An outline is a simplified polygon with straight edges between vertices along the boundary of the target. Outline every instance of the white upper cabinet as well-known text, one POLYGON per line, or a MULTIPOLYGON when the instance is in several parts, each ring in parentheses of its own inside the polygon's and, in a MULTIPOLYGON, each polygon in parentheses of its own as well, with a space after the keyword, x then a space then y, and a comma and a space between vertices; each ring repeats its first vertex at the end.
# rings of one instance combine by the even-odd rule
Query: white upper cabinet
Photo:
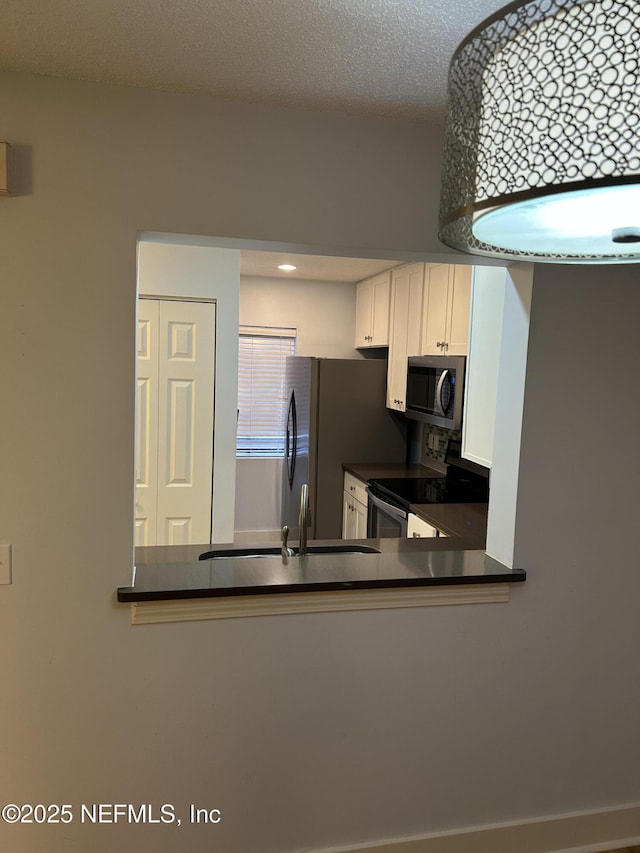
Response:
POLYGON ((444 355, 444 344, 446 336, 447 310, 450 266, 442 264, 426 266, 424 292, 424 310, 421 355, 444 355))
POLYGON ((387 346, 389 342, 389 323, 391 280, 391 272, 387 271, 358 283, 356 294, 356 337, 355 344, 356 348, 361 348, 377 346, 387 346))
POLYGON ((468 347, 469 321, 471 290, 472 267, 464 265, 448 265, 439 264, 426 266, 424 290, 424 307, 422 319, 422 338, 420 355, 466 355, 468 347))
POLYGON ((410 355, 420 355, 421 324, 425 265, 421 263, 414 263, 397 268, 391 271, 391 303, 387 387, 387 407, 400 411, 406 411, 407 360, 410 355))

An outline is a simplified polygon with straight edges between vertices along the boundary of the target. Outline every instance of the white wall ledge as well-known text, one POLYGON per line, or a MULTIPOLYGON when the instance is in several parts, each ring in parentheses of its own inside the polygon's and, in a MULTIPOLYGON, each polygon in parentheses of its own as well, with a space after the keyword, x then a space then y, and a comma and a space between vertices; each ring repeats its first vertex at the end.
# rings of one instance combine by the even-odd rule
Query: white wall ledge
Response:
POLYGON ((172 600, 135 602, 131 604, 131 620, 134 625, 145 624, 295 614, 386 609, 471 604, 504 603, 509 601, 509 584, 492 583, 454 586, 311 592, 172 600))

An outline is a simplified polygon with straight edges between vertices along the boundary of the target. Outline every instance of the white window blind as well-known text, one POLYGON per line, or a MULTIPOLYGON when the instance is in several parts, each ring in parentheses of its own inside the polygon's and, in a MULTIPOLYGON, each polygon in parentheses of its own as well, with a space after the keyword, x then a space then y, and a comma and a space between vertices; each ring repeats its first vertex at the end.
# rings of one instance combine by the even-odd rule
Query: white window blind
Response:
POLYGON ((296 329, 265 327, 240 327, 239 345, 238 401, 237 456, 275 457, 284 455, 284 425, 287 403, 284 379, 286 356, 295 355, 296 329))

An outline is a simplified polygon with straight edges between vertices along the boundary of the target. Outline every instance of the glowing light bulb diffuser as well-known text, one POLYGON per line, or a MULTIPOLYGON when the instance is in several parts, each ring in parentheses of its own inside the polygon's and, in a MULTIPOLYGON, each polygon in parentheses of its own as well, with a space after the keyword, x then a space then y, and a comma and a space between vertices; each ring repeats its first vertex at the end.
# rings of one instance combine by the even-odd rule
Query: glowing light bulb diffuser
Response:
POLYGON ((581 263, 640 262, 640 64, 636 50, 640 35, 640 4, 626 0, 533 0, 511 4, 483 23, 462 42, 451 62, 440 216, 440 239, 449 246, 476 254, 523 260, 581 263))
POLYGON ((284 271, 293 271, 297 269, 298 268, 294 265, 284 263, 286 264, 282 264, 278 265, 278 269, 284 271))

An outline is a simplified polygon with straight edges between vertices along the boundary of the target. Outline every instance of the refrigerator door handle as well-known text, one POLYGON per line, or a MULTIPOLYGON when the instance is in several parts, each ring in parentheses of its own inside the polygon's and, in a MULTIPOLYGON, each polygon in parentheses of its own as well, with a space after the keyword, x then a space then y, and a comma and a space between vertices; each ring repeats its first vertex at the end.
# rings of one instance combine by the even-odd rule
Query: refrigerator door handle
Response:
POLYGON ((287 417, 285 441, 285 451, 288 474, 289 486, 293 486, 297 448, 297 418, 295 394, 292 390, 287 417))

